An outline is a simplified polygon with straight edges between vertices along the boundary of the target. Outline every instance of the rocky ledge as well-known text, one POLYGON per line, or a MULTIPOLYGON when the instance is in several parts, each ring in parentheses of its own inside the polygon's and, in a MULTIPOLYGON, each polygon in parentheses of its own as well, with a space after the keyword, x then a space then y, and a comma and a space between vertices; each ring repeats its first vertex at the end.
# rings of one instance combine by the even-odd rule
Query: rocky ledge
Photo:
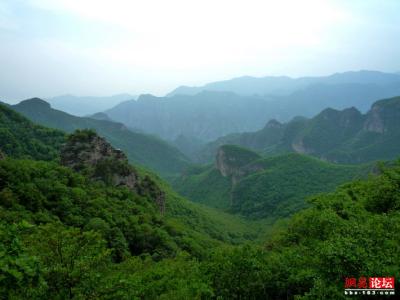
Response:
POLYGON ((135 169, 130 165, 126 156, 121 150, 113 148, 105 139, 99 136, 93 130, 77 130, 74 134, 70 135, 61 152, 61 164, 82 173, 96 181, 102 181, 108 185, 117 186, 124 186, 136 193, 143 196, 148 196, 155 201, 161 212, 163 213, 165 209, 165 194, 150 177, 146 176, 141 180, 135 169))

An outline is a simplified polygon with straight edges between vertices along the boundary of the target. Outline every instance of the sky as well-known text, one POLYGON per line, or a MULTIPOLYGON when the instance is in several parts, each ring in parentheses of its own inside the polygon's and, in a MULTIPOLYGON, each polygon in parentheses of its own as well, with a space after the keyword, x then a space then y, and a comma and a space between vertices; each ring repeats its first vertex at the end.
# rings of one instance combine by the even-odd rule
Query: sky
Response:
POLYGON ((293 77, 326 75, 337 72, 366 69, 393 72, 400 71, 400 0, 281 0, 277 1, 261 0, 111 0, 0 0, 0 100, 19 100, 32 97, 49 97, 66 94, 101 96, 123 93, 137 94, 150 93, 161 96, 181 85, 201 85, 209 82, 247 75, 252 76, 288 75, 293 77))

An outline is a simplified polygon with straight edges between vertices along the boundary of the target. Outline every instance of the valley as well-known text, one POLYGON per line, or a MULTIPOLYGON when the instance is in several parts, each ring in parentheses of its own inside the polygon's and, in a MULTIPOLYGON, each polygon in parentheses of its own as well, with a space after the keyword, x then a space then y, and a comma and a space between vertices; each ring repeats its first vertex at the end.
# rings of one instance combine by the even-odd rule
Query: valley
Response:
MULTIPOLYGON (((191 137, 180 131, 179 143, 165 140, 145 128, 116 122, 109 110, 85 117, 72 115, 54 108, 47 102, 36 97, 14 105, 0 104, 0 230, 2 253, 0 260, 4 279, 0 285, 0 293, 8 298, 57 299, 244 299, 313 299, 325 297, 327 290, 320 288, 321 282, 326 283, 333 299, 344 299, 341 284, 343 273, 358 276, 381 274, 400 276, 396 248, 400 243, 396 233, 399 229, 399 167, 400 97, 373 101, 371 108, 363 113, 353 107, 341 110, 326 108, 311 117, 298 116, 285 123, 268 117, 268 113, 260 108, 261 98, 257 96, 245 105, 253 105, 260 117, 245 114, 240 116, 243 120, 257 118, 259 130, 242 132, 245 127, 239 129, 234 118, 206 138, 217 138, 206 143, 197 132, 191 137), (359 243, 352 242, 355 235, 359 243)), ((231 108, 241 111, 240 96, 224 92, 221 104, 233 100, 231 108)), ((210 129, 210 115, 196 120, 204 134, 210 129)), ((151 96, 143 96, 137 101, 149 105, 156 105, 151 96)), ((199 97, 210 93, 210 102, 219 101, 218 94, 200 91, 199 97)), ((189 101, 192 112, 199 111, 197 104, 189 101)), ((225 109, 221 106, 215 113, 219 114, 225 109)), ((164 127, 166 131, 173 133, 172 128, 164 127)))

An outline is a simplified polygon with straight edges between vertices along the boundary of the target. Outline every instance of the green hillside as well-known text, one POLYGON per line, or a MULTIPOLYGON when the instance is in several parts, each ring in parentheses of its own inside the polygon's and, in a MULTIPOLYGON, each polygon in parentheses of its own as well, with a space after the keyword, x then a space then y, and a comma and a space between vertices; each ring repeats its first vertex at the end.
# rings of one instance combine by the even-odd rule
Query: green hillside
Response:
MULTIPOLYGON (((334 164, 301 154, 288 154, 265 158, 248 149, 227 144, 218 149, 215 166, 191 166, 183 174, 181 184, 209 205, 224 208, 235 215, 191 202, 178 195, 158 176, 140 166, 129 166, 125 155, 91 130, 81 130, 69 135, 37 125, 5 106, 1 107, 0 128, 11 137, 0 147, 0 299, 264 299, 346 299, 343 293, 344 276, 369 277, 379 275, 399 278, 399 211, 400 161, 379 169, 379 175, 345 184, 332 193, 313 196, 305 204, 304 197, 327 190, 333 191, 336 186, 349 179, 365 177, 372 165, 347 166, 334 164), (300 209, 302 211, 289 218, 284 218, 300 209), (160 208, 160 201, 165 201, 165 210, 160 208), (255 221, 250 218, 270 217, 255 221)), ((385 128, 374 122, 374 129, 385 128)))
POLYGON ((255 160, 238 168, 230 166, 233 172, 226 174, 227 165, 222 167, 222 174, 220 165, 217 161, 216 166, 211 166, 189 170, 182 176, 174 181, 173 185, 176 190, 186 197, 194 201, 234 213, 257 218, 268 217, 285 217, 305 207, 307 197, 315 194, 334 190, 337 186, 347 181, 357 178, 365 177, 371 169, 371 165, 344 165, 334 164, 311 157, 293 153, 255 160))
POLYGON ((126 153, 131 162, 147 167, 165 176, 169 176, 178 173, 189 164, 188 159, 178 150, 160 139, 152 136, 134 132, 130 130, 121 124, 105 120, 97 120, 89 118, 73 116, 58 110, 52 109, 48 103, 37 98, 24 101, 11 107, 31 120, 35 122, 48 127, 60 129, 69 133, 77 129, 83 129, 87 128, 96 130, 98 134, 106 138, 114 147, 119 148, 126 153))
POLYGON ((65 139, 65 134, 60 131, 51 129, 37 125, 31 122, 5 105, 0 103, 0 150, 8 156, 16 158, 30 158, 40 160, 52 160, 58 157, 60 148, 65 139))
POLYGON ((210 162, 214 157, 219 146, 223 144, 234 144, 260 151, 267 155, 280 154, 290 152, 295 152, 310 155, 337 163, 362 163, 379 160, 388 160, 395 159, 400 153, 400 96, 375 102, 366 114, 362 114, 353 107, 339 111, 329 108, 324 110, 317 115, 310 119, 302 118, 296 118, 284 125, 271 120, 261 131, 228 135, 206 145, 195 157, 201 162, 210 162))
POLYGON ((264 159, 258 161, 253 164, 263 168, 263 170, 246 176, 235 185, 232 190, 232 205, 230 209, 233 212, 242 214, 247 216, 258 217, 272 216, 277 217, 285 217, 305 207, 306 205, 305 199, 310 196, 318 193, 331 191, 341 184, 354 179, 365 177, 371 169, 371 165, 342 165, 329 163, 312 157, 293 153, 293 154, 282 155, 264 159))
MULTIPOLYGON (((1 196, 0 217, 0 263, 1 269, 0 293, 4 299, 266 299, 347 299, 343 294, 343 276, 369 277, 384 273, 399 279, 399 214, 400 200, 398 190, 400 174, 400 163, 381 171, 381 176, 347 184, 333 193, 317 196, 310 200, 310 208, 295 215, 288 222, 277 224, 271 236, 263 245, 251 244, 236 246, 222 245, 216 248, 211 239, 197 242, 197 237, 158 215, 148 198, 129 193, 125 188, 114 188, 88 181, 84 177, 54 163, 7 159, 0 161, 0 190, 1 196)), ((185 214, 190 211, 182 212, 190 220, 195 215, 185 214)))
POLYGON ((175 190, 192 201, 203 204, 208 206, 226 210, 231 204, 231 194, 232 184, 230 178, 222 176, 218 170, 212 166, 209 166, 204 171, 197 173, 189 170, 182 176, 178 178, 172 183, 175 190))

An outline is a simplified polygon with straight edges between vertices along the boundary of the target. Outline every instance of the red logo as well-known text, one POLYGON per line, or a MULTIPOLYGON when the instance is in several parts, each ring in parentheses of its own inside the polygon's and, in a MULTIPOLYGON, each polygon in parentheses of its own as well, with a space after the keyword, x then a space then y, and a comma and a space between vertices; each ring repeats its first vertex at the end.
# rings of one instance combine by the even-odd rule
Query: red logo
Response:
POLYGON ((354 295, 395 295, 395 277, 368 277, 368 281, 366 277, 355 278, 356 277, 346 277, 344 284, 344 294, 349 296, 354 295))
POLYGON ((394 289, 394 277, 373 277, 369 278, 369 288, 372 289, 394 289))

